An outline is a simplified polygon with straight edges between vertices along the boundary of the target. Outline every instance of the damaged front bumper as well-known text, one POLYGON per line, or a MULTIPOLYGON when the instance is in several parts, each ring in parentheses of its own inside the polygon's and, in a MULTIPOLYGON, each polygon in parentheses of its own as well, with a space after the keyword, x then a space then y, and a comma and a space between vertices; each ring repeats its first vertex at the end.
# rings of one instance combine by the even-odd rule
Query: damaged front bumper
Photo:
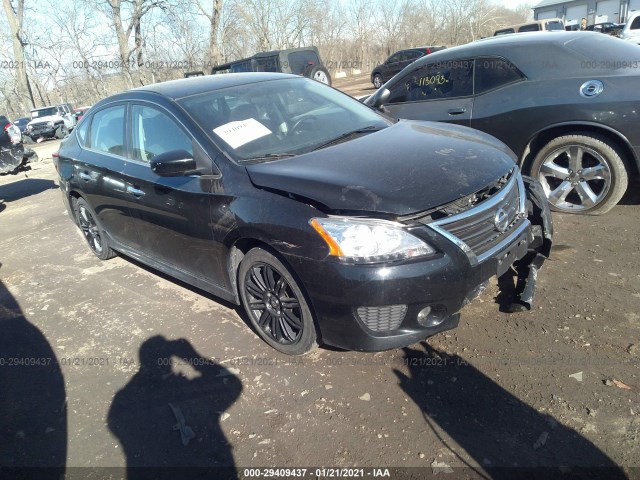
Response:
POLYGON ((30 163, 37 161, 38 157, 35 151, 24 147, 20 144, 8 149, 4 149, 0 150, 0 175, 16 174, 21 172, 31 170, 30 163))
POLYGON ((439 220, 415 217, 405 222, 409 231, 434 247, 436 254, 423 259, 396 263, 373 265, 346 264, 329 260, 315 260, 284 254, 285 258, 299 276, 305 286, 318 322, 321 338, 324 343, 352 350, 374 351, 402 347, 457 326, 461 309, 481 292, 490 279, 496 276, 503 280, 518 275, 518 283, 512 290, 508 304, 511 311, 531 308, 538 271, 550 253, 553 233, 550 211, 541 187, 534 179, 521 176, 517 168, 500 191, 475 207, 439 220), (482 244, 477 241, 478 236, 488 228, 486 223, 501 220, 501 210, 506 211, 510 223, 499 235, 487 236, 482 244))
POLYGON ((526 255, 513 264, 513 271, 504 273, 499 280, 499 284, 504 285, 505 278, 509 282, 508 277, 516 277, 516 284, 510 304, 506 306, 508 311, 513 312, 532 309, 538 273, 544 262, 550 256, 553 240, 553 226, 552 217, 548 202, 540 183, 532 177, 522 176, 526 194, 526 201, 527 217, 531 224, 530 231, 530 240, 526 255))

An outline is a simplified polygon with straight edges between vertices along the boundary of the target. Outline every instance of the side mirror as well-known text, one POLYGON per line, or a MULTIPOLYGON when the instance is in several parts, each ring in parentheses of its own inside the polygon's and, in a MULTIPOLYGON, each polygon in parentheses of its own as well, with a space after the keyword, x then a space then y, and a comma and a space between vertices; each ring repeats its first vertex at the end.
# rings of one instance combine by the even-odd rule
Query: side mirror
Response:
POLYGON ((365 99, 363 103, 374 109, 379 109, 389 100, 391 93, 387 88, 381 88, 381 89, 366 99, 365 99))
POLYGON ((190 153, 184 150, 173 150, 164 152, 153 157, 150 162, 151 170, 155 173, 161 176, 181 176, 196 170, 196 161, 190 153))

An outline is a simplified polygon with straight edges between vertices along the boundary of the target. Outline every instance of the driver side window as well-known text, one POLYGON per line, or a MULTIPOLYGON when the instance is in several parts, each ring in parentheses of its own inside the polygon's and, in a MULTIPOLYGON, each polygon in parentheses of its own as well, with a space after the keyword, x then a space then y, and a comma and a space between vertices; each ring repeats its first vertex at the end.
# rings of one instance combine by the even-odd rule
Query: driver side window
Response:
POLYGON ((191 140, 183 131, 173 119, 155 108, 141 105, 132 105, 132 123, 133 159, 143 162, 148 163, 154 156, 164 152, 175 150, 184 150, 193 155, 193 149, 191 140))

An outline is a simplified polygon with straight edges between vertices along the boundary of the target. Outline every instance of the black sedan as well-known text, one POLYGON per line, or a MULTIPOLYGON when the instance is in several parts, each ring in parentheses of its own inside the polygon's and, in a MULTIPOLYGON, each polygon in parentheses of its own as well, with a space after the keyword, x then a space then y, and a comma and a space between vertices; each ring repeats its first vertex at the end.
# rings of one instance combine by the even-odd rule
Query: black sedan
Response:
POLYGON ((473 127, 493 135, 507 144, 516 154, 523 169, 541 182, 552 208, 562 212, 600 214, 609 210, 618 203, 627 188, 629 176, 636 174, 640 160, 640 47, 609 36, 588 32, 550 32, 543 35, 535 33, 494 37, 434 53, 410 65, 364 102, 396 118, 444 121, 473 127))
POLYGON ((551 223, 539 183, 522 177, 510 151, 502 143, 485 134, 467 128, 433 123, 402 121, 394 123, 355 100, 319 82, 287 74, 249 73, 191 78, 144 87, 107 98, 94 106, 62 144, 56 163, 65 204, 96 256, 108 260, 116 250, 227 300, 241 304, 258 334, 273 347, 288 354, 303 354, 321 342, 349 349, 380 350, 409 344, 457 325, 459 311, 490 277, 505 273, 513 263, 527 285, 519 300, 529 303, 537 270, 550 247, 551 223))

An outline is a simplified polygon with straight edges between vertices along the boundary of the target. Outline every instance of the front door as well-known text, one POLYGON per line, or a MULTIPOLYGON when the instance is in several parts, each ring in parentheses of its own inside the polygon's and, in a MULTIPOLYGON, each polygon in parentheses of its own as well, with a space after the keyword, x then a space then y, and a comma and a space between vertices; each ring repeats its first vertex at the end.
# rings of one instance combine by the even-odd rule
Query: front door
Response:
POLYGON ((431 64, 407 73, 401 78, 395 80, 388 87, 391 92, 389 100, 384 106, 383 111, 396 118, 449 122, 469 126, 473 107, 473 60, 468 60, 431 64))
POLYGON ((210 219, 211 196, 216 194, 217 182, 212 182, 210 176, 191 175, 171 177, 158 176, 150 169, 150 161, 154 155, 173 150, 184 150, 193 155, 194 151, 192 138, 169 113, 157 107, 144 104, 132 104, 131 109, 131 138, 132 146, 131 159, 127 164, 125 171, 131 214, 136 219, 143 253, 164 264, 188 274, 197 276, 215 284, 223 284, 226 270, 221 244, 214 242, 210 219))

